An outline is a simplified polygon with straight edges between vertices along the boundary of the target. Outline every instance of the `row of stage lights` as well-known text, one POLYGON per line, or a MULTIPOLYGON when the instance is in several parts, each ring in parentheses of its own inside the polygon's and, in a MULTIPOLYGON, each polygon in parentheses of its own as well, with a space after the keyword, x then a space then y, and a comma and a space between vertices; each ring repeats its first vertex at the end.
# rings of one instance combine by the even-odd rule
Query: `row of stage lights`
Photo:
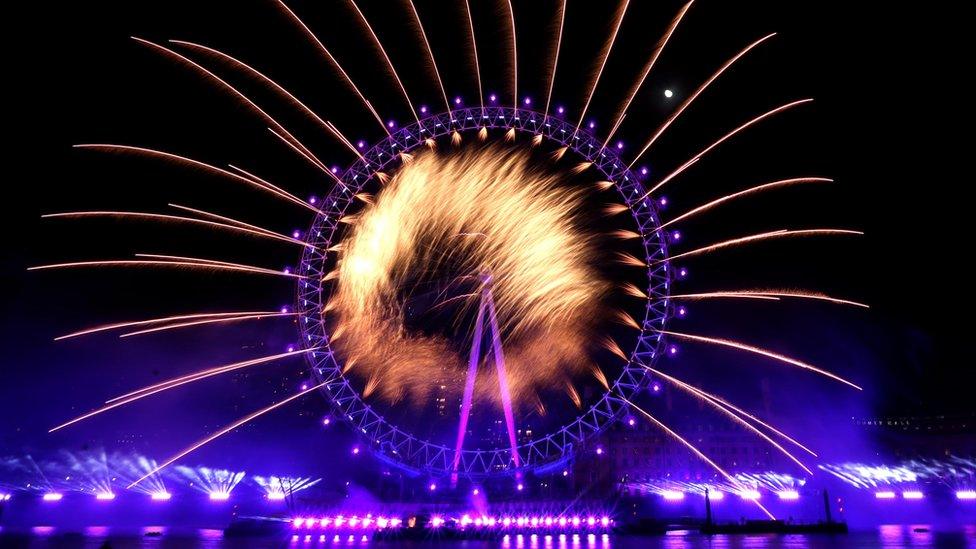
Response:
MULTIPOLYGON (((875 498, 881 500, 890 500, 900 498, 907 500, 921 500, 925 498, 925 494, 917 490, 909 490, 899 493, 890 490, 875 492, 875 498)), ((658 493, 665 501, 678 502, 684 500, 686 492, 678 490, 665 490, 658 493)), ((795 490, 782 490, 774 493, 781 501, 795 501, 800 499, 800 493, 795 490)), ((976 501, 976 490, 966 489, 955 491, 955 498, 961 501, 976 501)), ((737 493, 742 499, 753 501, 761 499, 761 493, 757 490, 745 490, 737 493)), ((720 501, 724 499, 725 494, 720 491, 710 490, 708 494, 711 501, 720 501)))
MULTIPOLYGON (((592 547, 596 542, 596 535, 592 533, 586 534, 588 545, 592 547)), ((522 547, 524 538, 522 534, 515 534, 514 537, 517 547, 522 547)), ((505 534, 502 538, 503 547, 509 547, 512 536, 505 534)), ((536 546, 538 538, 537 534, 531 534, 527 536, 532 546, 536 546)), ((604 546, 608 546, 610 536, 606 533, 602 533, 601 540, 604 546)), ((574 534, 570 534, 575 547, 580 543, 580 534, 574 534)), ((543 537, 548 548, 551 544, 553 536, 546 534, 543 537)), ((565 544, 567 536, 566 534, 558 534, 558 538, 561 546, 565 544)), ((303 539, 306 544, 314 541, 312 534, 306 534, 303 539)), ((346 543, 352 543, 356 541, 356 535, 350 534, 346 539, 346 543)), ((337 534, 332 537, 333 544, 342 541, 341 535, 337 534)), ((318 538, 318 543, 325 543, 327 538, 325 534, 320 534, 318 538)), ((370 538, 366 535, 362 535, 359 539, 360 542, 368 542, 370 538)), ((299 534, 294 534, 291 539, 292 542, 298 542, 300 538, 299 534)))
MULTIPOLYGON (((548 529, 607 529, 614 521, 608 516, 599 517, 593 516, 584 517, 576 516, 571 517, 535 516, 507 516, 499 517, 479 515, 473 517, 469 514, 465 514, 458 518, 447 518, 440 516, 434 516, 429 519, 428 526, 435 529, 451 524, 461 528, 509 529, 513 528, 548 529)), ((341 515, 333 517, 312 518, 302 517, 294 518, 291 522, 294 529, 360 529, 365 530, 376 529, 399 528, 403 526, 403 521, 399 518, 373 517, 369 514, 362 518, 355 516, 347 518, 341 515)))
MULTIPOLYGON (((962 501, 976 501, 976 490, 968 489, 955 491, 955 498, 962 501)), ((922 500, 926 497, 922 491, 914 490, 900 492, 901 499, 912 501, 922 500)), ((875 498, 881 500, 891 500, 898 499, 900 493, 890 490, 880 491, 875 493, 875 498)))
MULTIPOLYGON (((664 500, 672 502, 678 502, 684 500, 686 492, 678 490, 664 490, 659 493, 664 500)), ((801 497, 798 492, 794 490, 782 490, 775 493, 780 500, 789 501, 797 500, 801 497)), ((742 499, 752 501, 760 500, 762 496, 758 490, 744 490, 736 493, 742 499)), ((722 501, 725 497, 726 493, 716 490, 709 490, 708 496, 711 501, 722 501)))
MULTIPOLYGON (((41 495, 42 501, 52 503, 61 501, 66 495, 61 492, 46 492, 41 495)), ((169 501, 172 497, 172 493, 165 491, 156 491, 148 494, 150 500, 155 501, 169 501)), ((222 491, 214 491, 207 494, 209 500, 214 501, 226 501, 230 499, 230 492, 222 491)), ((117 493, 106 491, 93 493, 96 501, 112 501, 116 499, 117 493)), ((278 492, 272 492, 265 495, 265 498, 271 501, 279 501, 285 499, 285 494, 278 492)), ((10 501, 14 495, 7 493, 0 493, 0 501, 10 501)))
MULTIPOLYGON (((900 498, 911 501, 924 499, 926 494, 917 490, 910 490, 899 493, 891 490, 875 492, 875 498, 881 500, 892 500, 900 498)), ((664 490, 657 493, 666 501, 679 502, 685 500, 686 492, 678 490, 664 490)), ((800 494, 795 490, 782 490, 774 493, 781 501, 794 501, 800 499, 800 494)), ((976 501, 976 490, 966 489, 955 491, 955 498, 962 501, 976 501)), ((741 499, 753 501, 761 499, 761 493, 757 490, 745 490, 737 493, 741 499)), ((208 498, 212 501, 226 501, 230 499, 230 492, 222 491, 208 492, 208 498)), ((151 501, 169 501, 172 497, 172 493, 165 491, 157 491, 149 494, 151 501)), ((59 492, 45 492, 40 498, 46 502, 57 502, 63 500, 64 494, 59 492)), ((114 492, 96 492, 95 499, 99 501, 111 501, 117 498, 114 492)), ((269 492, 264 497, 269 501, 284 501, 287 495, 282 492, 269 492)), ((715 490, 710 490, 708 496, 711 501, 723 501, 725 493, 715 490)), ((360 521, 354 517, 350 525, 354 527, 361 521, 365 527, 369 525, 371 518, 360 521)), ((0 493, 0 502, 10 501, 13 495, 9 493, 0 493)), ((576 517, 572 519, 559 518, 560 524, 569 519, 575 525, 580 518, 576 517)), ((477 496, 480 490, 476 489, 472 492, 477 496)), ((342 517, 335 517, 342 524, 342 517)), ((585 521, 596 520, 592 516, 585 521)), ((463 526, 465 518, 459 519, 463 526)), ((432 484, 431 490, 436 489, 436 485, 432 484)), ((316 519, 294 519, 312 521, 316 519)), ((320 519, 321 523, 330 519, 320 519)), ((474 519, 475 523, 482 519, 474 519)), ((609 519, 604 517, 601 521, 609 519)), ((487 518, 483 520, 495 520, 487 518)))

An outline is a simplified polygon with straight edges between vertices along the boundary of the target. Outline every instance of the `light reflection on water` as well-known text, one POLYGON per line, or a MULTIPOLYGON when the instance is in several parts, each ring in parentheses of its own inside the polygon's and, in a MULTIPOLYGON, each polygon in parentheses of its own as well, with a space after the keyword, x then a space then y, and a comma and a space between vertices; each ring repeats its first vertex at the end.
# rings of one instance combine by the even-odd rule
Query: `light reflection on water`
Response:
POLYGON ((510 535, 498 540, 437 541, 436 545, 418 541, 374 541, 363 535, 300 534, 284 538, 224 538, 222 531, 217 529, 183 530, 149 527, 133 531, 94 526, 73 533, 42 525, 20 533, 0 529, 0 547, 14 546, 32 548, 71 548, 96 549, 107 546, 116 549, 161 548, 173 547, 207 549, 268 548, 310 549, 323 547, 348 548, 436 547, 447 549, 675 549, 794 549, 953 548, 976 549, 976 524, 963 526, 958 532, 936 532, 926 525, 882 525, 874 531, 857 532, 846 535, 715 535, 710 537, 687 531, 673 531, 664 536, 638 537, 585 534, 534 534, 510 535))

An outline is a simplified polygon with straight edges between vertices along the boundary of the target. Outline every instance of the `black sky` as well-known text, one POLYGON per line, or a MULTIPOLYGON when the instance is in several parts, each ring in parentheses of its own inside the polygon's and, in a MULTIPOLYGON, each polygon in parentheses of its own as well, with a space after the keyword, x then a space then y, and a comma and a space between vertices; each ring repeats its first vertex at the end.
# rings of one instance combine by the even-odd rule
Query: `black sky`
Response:
MULTIPOLYGON (((123 391, 176 373, 253 354, 255 344, 274 352, 292 342, 288 324, 269 324, 120 343, 111 336, 55 344, 52 337, 91 324, 199 309, 278 306, 293 299, 288 283, 215 275, 106 271, 25 272, 27 266, 50 262, 123 256, 142 251, 224 257, 278 268, 293 261, 292 250, 179 227, 155 228, 134 222, 40 221, 42 213, 78 209, 166 210, 167 201, 194 205, 240 216, 282 232, 306 226, 304 214, 221 180, 151 161, 73 150, 74 143, 109 142, 157 147, 221 164, 231 162, 267 175, 299 195, 322 194, 326 186, 313 172, 276 143, 261 123, 200 78, 127 38, 192 40, 228 51, 273 76, 354 138, 377 139, 379 130, 272 2, 101 2, 19 5, 7 20, 5 159, 2 270, 4 288, 0 369, 0 453, 88 442, 120 448, 173 438, 172 448, 269 400, 271 390, 290 392, 300 379, 301 363, 139 405, 72 438, 49 438, 46 427, 123 391)), ((816 102, 769 122, 723 149, 672 186, 672 215, 731 190, 783 177, 823 175, 838 182, 823 189, 792 189, 734 207, 685 226, 689 246, 780 227, 838 226, 864 229, 865 238, 771 244, 693 262, 689 291, 762 285, 811 288, 872 304, 870 312, 815 305, 784 305, 782 309, 714 303, 693 305, 694 329, 770 345, 862 380, 870 387, 857 405, 845 394, 841 407, 869 414, 972 412, 969 313, 974 309, 971 292, 968 142, 971 108, 967 103, 964 35, 952 30, 961 15, 935 11, 929 4, 821 2, 710 2, 697 2, 662 56, 621 131, 631 153, 666 115, 722 62, 753 39, 774 31, 781 33, 745 59, 706 93, 646 158, 654 173, 661 175, 735 125, 774 106, 808 96, 816 102), (663 89, 675 89, 675 100, 665 100, 663 89)), ((344 3, 300 1, 293 7, 314 27, 388 115, 404 123, 410 116, 344 3)), ((594 117, 605 121, 679 4, 634 2, 591 110, 594 117)), ((571 3, 553 101, 577 113, 583 82, 610 22, 610 3, 571 3)), ((476 90, 465 60, 460 11, 448 2, 418 2, 449 93, 476 102, 476 90)), ((439 107, 439 92, 425 83, 400 2, 363 2, 417 102, 439 107)), ((541 98, 552 1, 517 3, 521 95, 541 98)), ((507 97, 502 32, 492 2, 474 1, 485 89, 507 97)), ((330 161, 345 165, 349 156, 257 87, 245 84, 330 161)), ((297 414, 290 412, 255 427, 260 436, 288 438, 279 425, 309 431, 325 405, 310 403, 297 414)), ((734 359, 687 348, 692 363, 734 359)))

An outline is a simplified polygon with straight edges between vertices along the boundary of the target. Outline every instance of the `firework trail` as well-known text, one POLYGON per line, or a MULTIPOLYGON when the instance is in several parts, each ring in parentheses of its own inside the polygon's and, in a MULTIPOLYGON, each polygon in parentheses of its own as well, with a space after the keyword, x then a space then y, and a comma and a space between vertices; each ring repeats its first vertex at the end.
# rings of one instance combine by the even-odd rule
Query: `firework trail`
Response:
MULTIPOLYGON (((697 397, 701 400, 727 416, 735 423, 756 434, 775 448, 809 474, 814 474, 805 464, 781 445, 746 420, 738 413, 739 409, 726 404, 718 398, 700 389, 661 372, 645 366, 648 370, 653 372, 685 391, 697 397)), ((805 449, 802 445, 786 435, 782 435, 791 442, 805 449)), ((777 434, 782 434, 780 430, 770 428, 777 434)))
POLYGON ((781 298, 793 298, 817 300, 863 308, 871 308, 868 304, 833 297, 818 293, 802 292, 790 290, 729 290, 713 292, 685 294, 671 294, 670 299, 686 299, 733 298, 779 300, 781 298))
POLYGON ((517 42, 514 8, 512 4, 512 0, 504 0, 503 4, 507 7, 510 23, 510 37, 512 58, 511 73, 512 90, 513 100, 513 107, 517 109, 519 105, 518 94, 518 65, 517 42))
POLYGON ((408 7, 409 6, 418 30, 425 45, 428 56, 430 60, 433 71, 444 101, 446 110, 450 112, 451 108, 441 77, 434 54, 429 41, 421 19, 413 0, 407 0, 408 7))
POLYGON ((725 298, 731 298, 748 299, 772 301, 780 301, 780 298, 772 295, 745 293, 740 293, 733 291, 724 292, 721 291, 717 292, 711 292, 695 294, 681 294, 670 297, 676 298, 689 299, 693 300, 698 299, 725 298))
POLYGON ((751 420, 813 456, 818 458, 818 454, 790 436, 752 414, 732 404, 716 395, 708 393, 699 388, 684 382, 659 370, 644 366, 650 371, 676 384, 683 386, 720 405, 734 412, 751 420))
POLYGON ((773 37, 777 33, 771 33, 750 44, 718 69, 714 74, 689 96, 652 136, 628 166, 629 169, 640 159, 667 128, 683 113, 685 109, 723 73, 739 59, 761 43, 773 37))
POLYGON ((464 0, 465 12, 467 20, 470 39, 470 43, 475 76, 477 82, 478 96, 482 111, 484 111, 484 97, 480 73, 480 69, 475 31, 473 21, 469 0, 464 0))
POLYGON ((804 369, 808 370, 842 383, 860 391, 861 387, 843 378, 832 373, 817 367, 787 356, 753 346, 725 339, 708 337, 669 331, 661 330, 660 333, 676 337, 693 341, 724 346, 761 355, 804 369))
POLYGON ((321 171, 328 173, 329 171, 325 165, 319 158, 295 145, 291 140, 279 133, 274 128, 268 128, 269 132, 302 157, 315 167, 321 171))
POLYGON ((190 382, 255 365, 271 362, 278 359, 291 357, 318 350, 318 347, 306 350, 290 351, 273 355, 246 360, 195 372, 174 378, 152 385, 109 399, 105 403, 111 403, 132 398, 136 396, 142 397, 155 392, 161 388, 170 388, 190 382))
POLYGON ((235 219, 203 210, 177 204, 169 203, 168 206, 182 211, 192 213, 204 218, 213 219, 232 225, 245 228, 272 237, 279 234, 264 228, 235 219))
POLYGON ((630 105, 640 89, 674 32, 693 2, 693 0, 687 3, 683 6, 667 28, 664 34, 653 51, 641 74, 630 90, 626 99, 618 110, 613 119, 614 121, 604 143, 605 148, 610 141, 623 121, 623 120, 630 105))
POLYGON ((776 181, 756 186, 734 193, 727 195, 697 207, 666 222, 658 226, 655 230, 655 232, 659 231, 673 224, 707 211, 723 203, 741 198, 741 197, 764 192, 770 190, 799 184, 820 183, 825 183, 832 182, 832 179, 813 177, 805 177, 803 178, 795 178, 776 181))
POLYGON ((277 187, 267 184, 262 184, 215 166, 193 159, 171 153, 141 147, 113 144, 80 144, 73 147, 78 148, 100 150, 114 152, 123 152, 161 158, 222 175, 229 178, 246 183, 249 186, 268 192, 312 211, 318 212, 317 208, 277 187))
POLYGON ((563 0, 558 14, 559 23, 558 30, 556 34, 555 45, 553 49, 553 55, 550 64, 551 68, 549 72, 548 85, 548 90, 546 96, 545 108, 543 112, 548 114, 551 103, 552 94, 562 41, 567 4, 567 0, 563 0))
MULTIPOLYGON (((741 483, 698 449, 695 445, 690 442, 649 413, 626 398, 621 399, 667 434, 690 450, 695 455, 715 470, 734 485, 741 487, 741 483)), ((775 517, 757 500, 753 500, 756 505, 771 519, 775 520, 775 517)))
POLYGON ((701 159, 701 158, 727 140, 755 124, 765 119, 800 105, 812 102, 814 99, 804 99, 782 105, 752 119, 734 129, 695 155, 664 178, 643 195, 641 199, 646 198, 658 190, 664 185, 701 159))
POLYGON ((131 483, 127 488, 131 489, 146 479, 154 475, 183 457, 189 454, 212 441, 245 424, 261 416, 323 387, 328 382, 323 382, 305 389, 298 393, 252 413, 230 424, 211 435, 199 441, 168 459, 143 476, 131 483))
POLYGON ((79 211, 75 212, 64 212, 41 215, 42 218, 72 218, 97 217, 136 218, 172 222, 196 224, 266 238, 274 239, 306 247, 315 247, 304 241, 267 230, 259 230, 252 228, 180 216, 142 212, 114 211, 79 211))
POLYGON ((730 247, 735 247, 752 242, 769 240, 787 237, 829 235, 851 235, 860 236, 864 234, 863 232, 854 230, 838 229, 816 229, 794 230, 781 229, 781 230, 772 231, 728 240, 671 256, 667 259, 655 261, 659 263, 686 257, 708 253, 717 250, 730 247))
POLYGON ((203 370, 145 387, 107 401, 106 405, 91 412, 84 414, 52 428, 47 432, 54 432, 84 420, 151 395, 214 376, 252 366, 266 363, 283 358, 299 355, 311 352, 319 348, 312 348, 273 355, 234 363, 203 370))
POLYGON ((52 264, 29 267, 28 271, 84 267, 103 267, 110 266, 133 267, 171 267, 185 269, 220 270, 295 278, 305 278, 300 275, 240 264, 223 263, 200 260, 196 261, 158 260, 105 260, 101 261, 87 261, 52 264))
POLYGON ((253 315, 266 315, 275 314, 277 311, 242 311, 238 312, 198 313, 156 318, 103 325, 74 332, 53 338, 56 341, 63 340, 99 332, 124 328, 197 319, 212 319, 245 317, 253 315))
POLYGON ((207 324, 214 324, 271 318, 292 317, 297 316, 297 313, 291 313, 274 312, 268 313, 207 319, 170 324, 163 326, 143 329, 124 333, 119 335, 120 338, 124 338, 170 330, 207 324))
POLYGON ((385 62, 396 82, 415 120, 419 124, 420 120, 407 91, 384 47, 367 19, 354 0, 349 0, 349 3, 354 9, 374 43, 381 53, 385 62))
POLYGON ((591 102, 603 73, 605 66, 617 37, 629 4, 629 0, 624 0, 618 9, 613 30, 601 53, 601 59, 597 70, 593 79, 577 125, 576 132, 578 132, 583 123, 591 102))
POLYGON ((277 82, 251 66, 228 54, 207 46, 183 40, 169 40, 170 43, 181 45, 196 51, 202 52, 218 59, 224 61, 237 68, 243 70, 259 81, 274 89, 294 106, 300 109, 311 119, 346 146, 355 154, 361 157, 360 153, 340 131, 330 122, 324 120, 310 108, 277 82))
POLYGON ((278 3, 284 12, 312 41, 325 56, 331 65, 337 69, 345 82, 359 98, 363 104, 372 115, 385 133, 389 135, 388 128, 372 105, 366 98, 345 70, 338 62, 331 53, 308 26, 285 4, 283 0, 278 0, 278 3))
POLYGON ((138 37, 132 37, 133 40, 157 50, 165 55, 173 58, 178 61, 186 64, 198 71, 206 77, 231 93, 266 121, 274 126, 276 130, 287 136, 287 141, 297 148, 314 157, 307 148, 278 122, 264 110, 233 86, 209 70, 183 55, 166 47, 138 37))
MULTIPOLYGON (((610 291, 645 300, 732 298, 773 301, 796 298, 863 307, 867 305, 808 291, 755 289, 673 294, 648 283, 646 291, 631 282, 610 281, 596 268, 602 236, 621 245, 648 241, 649 233, 614 227, 599 235, 584 230, 585 193, 620 188, 617 181, 600 181, 583 189, 565 183, 594 166, 591 157, 571 158, 572 166, 560 172, 538 165, 527 148, 515 145, 515 125, 509 125, 504 139, 514 144, 467 145, 452 121, 449 150, 438 150, 434 137, 423 139, 429 151, 409 147, 393 152, 400 165, 375 172, 380 190, 354 185, 352 207, 328 222, 341 225, 342 239, 321 246, 336 262, 310 280, 301 274, 220 260, 160 254, 137 254, 134 260, 84 261, 35 266, 31 270, 112 266, 217 270, 293 278, 304 284, 332 285, 328 301, 321 306, 330 346, 342 360, 342 375, 354 370, 365 386, 360 396, 380 398, 392 404, 427 402, 433 384, 448 388, 448 398, 460 401, 460 417, 452 471, 457 474, 471 408, 487 403, 503 411, 515 468, 521 466, 516 437, 516 410, 547 414, 539 392, 563 387, 577 409, 585 407, 573 381, 590 375, 608 392, 614 385, 590 356, 599 344, 629 364, 628 354, 611 338, 594 332, 604 319, 641 331, 742 350, 808 370, 858 389, 852 382, 799 360, 736 341, 669 331, 602 306, 610 291), (406 312, 417 303, 426 315, 448 317, 442 333, 412 329, 406 312), (474 335, 466 363, 451 337, 466 338, 475 313, 474 335), (491 351, 482 356, 484 325, 491 333, 491 351)), ((266 111, 230 83, 183 54, 156 43, 134 37, 141 44, 189 68, 230 95, 264 123, 271 134, 346 192, 349 188, 340 176, 266 111)), ((89 211, 48 214, 50 218, 117 217, 187 224, 319 249, 305 240, 200 209, 169 204, 186 215, 120 211, 89 211)), ((339 129, 263 72, 224 52, 193 42, 173 40, 174 48, 218 62, 266 87, 370 167, 362 152, 365 142, 354 145, 339 129)), ((102 325, 57 337, 61 340, 116 329, 125 337, 185 328, 251 320, 300 316, 285 310, 195 313, 102 325)), ((125 145, 91 144, 80 147, 159 158, 227 178, 322 216, 313 198, 307 201, 235 165, 226 169, 167 152, 125 145)), ((609 260, 641 269, 730 247, 793 236, 860 235, 860 231, 816 228, 772 231, 726 240, 671 256, 665 251, 650 261, 616 249, 606 253, 609 260)), ((315 351, 316 347, 222 365, 180 376, 115 397, 100 408, 51 429, 57 430, 136 400, 227 372, 315 351)), ((641 364, 755 433, 810 473, 804 464, 765 432, 771 433, 816 456, 809 449, 767 423, 715 395, 641 364)), ((687 1, 673 17, 614 112, 604 146, 617 134, 635 98, 693 2, 687 1)), ((631 1, 622 0, 613 12, 612 29, 602 45, 586 83, 574 139, 591 107, 631 1)), ((635 200, 643 190, 626 193, 626 204, 638 204, 728 140, 765 119, 812 101, 804 99, 778 106, 743 123, 691 157, 635 200)), ((390 128, 324 43, 282 0, 277 1, 282 13, 306 35, 390 138, 390 128)), ((787 186, 830 182, 827 178, 802 177, 764 183, 706 202, 654 228, 654 233, 735 200, 787 186)), ((731 66, 774 33, 751 43, 723 64, 673 111, 646 141, 627 169, 644 156, 670 126, 731 66)), ((143 467, 132 488, 203 445, 328 383, 323 382, 239 419, 158 465, 143 467)), ((505 20, 512 100, 517 118, 520 111, 516 20, 512 0, 497 0, 505 20)), ((382 41, 355 0, 348 0, 420 127, 426 130, 382 41)), ((564 32, 567 2, 563 0, 555 17, 559 24, 549 58, 543 121, 549 116, 564 32)), ((414 0, 405 1, 446 109, 452 110, 434 52, 414 0)), ((693 444, 623 396, 619 397, 741 489, 742 480, 723 471, 693 444)), ((469 1, 463 3, 482 116, 486 114, 475 27, 469 1)), ((199 478, 231 487, 244 476, 214 471, 199 478)), ((607 203, 602 212, 610 217, 631 210, 627 205, 607 203)), ((555 162, 561 160, 570 147, 563 146, 550 154, 555 162)), ((477 137, 486 142, 489 124, 482 122, 477 137)), ((531 146, 541 146, 544 136, 536 130, 531 146)))

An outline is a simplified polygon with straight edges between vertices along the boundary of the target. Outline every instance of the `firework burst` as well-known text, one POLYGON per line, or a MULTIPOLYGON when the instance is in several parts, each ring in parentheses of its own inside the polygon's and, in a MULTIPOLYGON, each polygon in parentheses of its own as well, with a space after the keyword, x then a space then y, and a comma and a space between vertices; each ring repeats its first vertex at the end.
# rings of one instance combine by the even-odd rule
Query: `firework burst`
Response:
POLYGON ((621 158, 609 142, 637 118, 627 114, 692 4, 688 1, 670 21, 630 85, 611 84, 627 92, 613 111, 605 136, 584 123, 597 98, 631 3, 623 0, 609 13, 610 29, 587 76, 577 117, 552 108, 555 84, 566 63, 560 62, 568 5, 563 1, 553 13, 554 38, 543 59, 545 99, 541 113, 530 109, 531 98, 520 98, 518 31, 516 6, 510 0, 499 4, 506 95, 485 94, 480 62, 486 54, 469 2, 457 4, 477 89, 477 108, 460 108, 461 98, 450 101, 423 14, 411 0, 402 4, 421 47, 430 82, 447 110, 435 115, 416 107, 382 37, 356 2, 349 2, 353 19, 378 55, 378 63, 415 123, 401 129, 384 119, 332 50, 292 8, 280 0, 273 3, 327 61, 341 84, 353 92, 365 114, 379 123, 385 139, 375 144, 355 142, 262 71, 223 52, 194 42, 173 40, 169 47, 137 37, 137 43, 187 68, 232 97, 265 124, 274 142, 320 173, 328 198, 304 200, 266 179, 236 166, 222 168, 177 154, 131 145, 93 144, 78 147, 169 161, 232 181, 315 216, 308 233, 285 234, 202 209, 171 204, 180 214, 106 210, 54 213, 51 219, 115 218, 181 224, 297 247, 304 255, 294 271, 208 258, 138 253, 135 259, 66 262, 31 267, 38 270, 95 267, 172 268, 285 278, 298 284, 299 301, 294 308, 191 313, 95 326, 58 337, 64 339, 115 330, 124 338, 198 326, 280 318, 298 321, 304 348, 213 367, 129 392, 51 430, 57 430, 140 399, 220 374, 299 356, 307 357, 314 380, 299 391, 229 424, 151 468, 129 484, 135 486, 209 442, 266 413, 323 389, 343 416, 371 418, 358 427, 376 448, 410 448, 395 457, 435 453, 441 461, 403 464, 446 473, 493 474, 551 462, 631 408, 710 465, 733 487, 743 484, 637 401, 653 377, 665 380, 757 434, 809 473, 810 469, 779 442, 814 452, 746 409, 670 375, 657 362, 671 338, 717 346, 785 364, 860 389, 854 382, 807 362, 740 342, 667 329, 676 301, 725 298, 770 301, 802 299, 865 307, 860 303, 803 290, 730 290, 672 293, 672 279, 685 271, 674 263, 758 243, 798 238, 861 235, 859 231, 834 228, 780 229, 724 240, 670 254, 674 233, 663 230, 730 203, 787 187, 831 182, 823 177, 794 177, 760 184, 705 202, 667 220, 658 212, 659 192, 725 142, 760 122, 811 102, 810 98, 788 102, 747 120, 654 181, 633 168, 704 93, 774 33, 755 40, 721 65, 665 118, 630 159, 621 158), (348 170, 333 169, 264 108, 194 57, 206 58, 247 75, 306 116, 354 160, 348 170), (383 402, 391 417, 436 395, 457 425, 457 440, 451 447, 407 434, 369 407, 351 409, 367 400, 383 402), (504 415, 508 443, 483 453, 464 446, 472 406, 482 405, 504 415), (555 409, 551 394, 559 394, 577 418, 527 442, 516 441, 516 425, 555 409), (633 347, 619 342, 619 330, 638 333, 633 347), (590 401, 578 387, 588 382, 601 397, 590 401), (643 315, 618 304, 644 301, 643 315), (611 274, 644 272, 644 280, 611 274), (583 422, 586 413, 604 419, 583 422))
MULTIPOLYGON (((430 291, 440 298, 432 307, 468 312, 476 310, 483 284, 491 285, 500 328, 506 336, 505 354, 509 367, 508 383, 513 401, 526 402, 531 391, 567 381, 586 367, 587 339, 609 286, 592 266, 595 241, 579 229, 575 217, 582 204, 581 191, 558 187, 559 177, 534 171, 526 154, 493 146, 457 154, 423 153, 399 172, 380 194, 377 202, 361 213, 339 252, 337 288, 330 301, 336 325, 344 329, 336 348, 347 360, 354 360, 365 377, 380 377, 379 393, 393 401, 407 395, 415 402, 426 402, 438 380, 457 390, 456 378, 463 377, 463 359, 444 337, 417 335, 405 326, 411 301, 403 298, 404 287, 419 293, 430 291)), ((498 399, 498 380, 487 374, 478 378, 475 396, 498 399)))

